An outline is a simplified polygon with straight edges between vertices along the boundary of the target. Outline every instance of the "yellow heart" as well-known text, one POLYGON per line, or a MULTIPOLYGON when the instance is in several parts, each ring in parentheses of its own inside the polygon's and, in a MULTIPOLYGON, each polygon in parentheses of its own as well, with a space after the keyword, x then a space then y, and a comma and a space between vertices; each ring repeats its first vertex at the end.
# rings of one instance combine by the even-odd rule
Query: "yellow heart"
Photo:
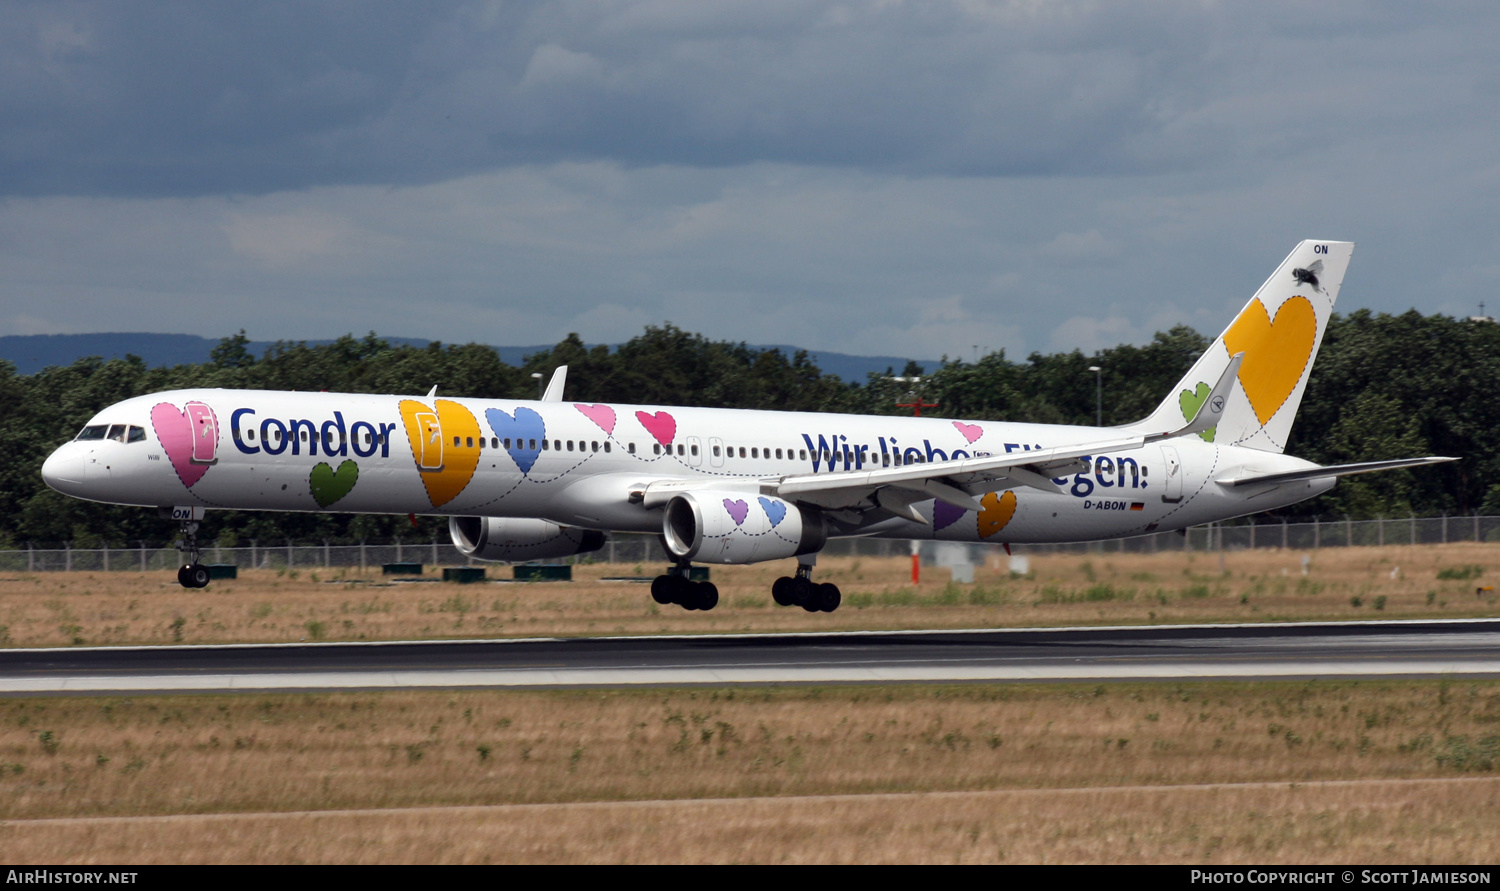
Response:
POLYGON ((1016 508, 1017 498, 1013 491, 1008 490, 999 496, 993 492, 985 494, 980 501, 982 509, 977 515, 978 531, 981 538, 988 538, 1003 529, 1013 517, 1016 508))
POLYGON ((1224 342, 1229 355, 1244 352, 1245 356, 1239 370, 1238 377, 1260 423, 1265 425, 1288 399, 1307 367, 1316 339, 1317 319, 1313 305, 1303 296, 1294 296, 1280 305, 1273 322, 1258 297, 1246 308, 1225 333, 1224 342))
POLYGON ((461 405, 452 401, 439 399, 433 408, 417 400, 401 400, 399 407, 415 462, 433 507, 438 507, 450 501, 462 491, 472 478, 479 462, 481 436, 478 423, 473 414, 461 405))

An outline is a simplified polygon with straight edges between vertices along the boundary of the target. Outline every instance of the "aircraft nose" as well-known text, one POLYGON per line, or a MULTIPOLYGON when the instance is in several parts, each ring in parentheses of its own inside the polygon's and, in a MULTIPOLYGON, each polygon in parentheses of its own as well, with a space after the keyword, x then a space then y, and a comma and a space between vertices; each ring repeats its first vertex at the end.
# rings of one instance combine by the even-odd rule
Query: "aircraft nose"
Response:
POLYGON ((73 443, 68 443, 54 451, 44 462, 41 471, 44 482, 53 489, 67 494, 82 484, 85 478, 85 456, 73 443))

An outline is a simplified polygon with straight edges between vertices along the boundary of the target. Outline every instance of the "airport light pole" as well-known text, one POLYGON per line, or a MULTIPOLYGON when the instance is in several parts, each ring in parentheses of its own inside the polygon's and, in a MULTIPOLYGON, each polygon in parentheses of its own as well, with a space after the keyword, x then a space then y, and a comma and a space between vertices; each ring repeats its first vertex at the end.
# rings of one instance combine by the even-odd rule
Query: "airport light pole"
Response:
POLYGON ((1088 371, 1095 373, 1096 379, 1096 426, 1102 427, 1102 368, 1099 366, 1089 366, 1088 371))
POLYGON ((531 373, 531 377, 537 381, 538 389, 538 400, 540 401, 544 395, 544 376, 541 372, 531 373))

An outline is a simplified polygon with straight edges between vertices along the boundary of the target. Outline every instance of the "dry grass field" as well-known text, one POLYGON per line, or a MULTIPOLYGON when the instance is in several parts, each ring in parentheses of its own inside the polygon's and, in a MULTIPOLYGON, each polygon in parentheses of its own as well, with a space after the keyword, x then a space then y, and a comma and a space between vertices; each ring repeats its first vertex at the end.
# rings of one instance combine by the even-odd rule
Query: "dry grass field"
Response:
MULTIPOLYGON (((925 568, 921 585, 911 585, 908 559, 837 558, 820 561, 817 578, 840 584, 846 600, 834 615, 777 607, 768 595, 771 581, 795 568, 790 561, 745 567, 713 567, 721 605, 708 614, 655 605, 643 584, 602 581, 605 577, 653 575, 660 566, 580 564, 571 583, 496 583, 461 585, 436 582, 432 566, 421 583, 397 583, 355 570, 246 571, 238 581, 219 580, 199 592, 181 589, 172 573, 60 573, 0 575, 0 647, 132 644, 262 642, 523 636, 925 628, 1489 616, 1500 610, 1494 592, 1475 593, 1500 577, 1500 545, 1454 544, 1437 546, 1203 553, 1032 555, 1027 575, 1013 578, 1002 553, 977 570, 975 585, 952 584, 947 569, 925 568)), ((508 567, 491 566, 491 578, 509 577, 508 567)))
POLYGON ((1305 863, 1361 865, 1396 864, 1472 865, 1493 874, 1493 828, 1500 803, 1500 778, 1154 788, 1128 787, 1059 790, 470 807, 0 823, 0 841, 15 862, 132 863, 356 863, 572 864, 737 863, 841 864, 974 863, 1172 863, 1218 865, 1305 863))
POLYGON ((1495 863, 1500 853, 1494 830, 1500 811, 1500 681, 1414 681, 768 688, 676 691, 509 691, 16 699, 0 702, 0 847, 12 862, 1082 862, 1374 862, 1495 863))
MULTIPOLYGON (((809 687, 618 691, 490 691, 0 699, 0 848, 11 862, 872 862, 1493 863, 1500 858, 1500 681, 1444 680, 809 687)), ((1494 592, 1474 593, 1500 575, 1500 546, 1460 545, 1295 552, 1032 555, 1029 574, 1013 577, 1002 555, 969 585, 951 584, 947 570, 926 568, 922 585, 911 585, 907 559, 822 560, 818 575, 843 587, 846 604, 832 616, 773 606, 767 589, 786 564, 714 569, 722 606, 707 614, 653 605, 645 586, 602 578, 651 574, 657 567, 578 565, 573 583, 403 584, 343 571, 256 572, 187 592, 165 573, 0 575, 0 647, 42 646, 1202 622, 1491 616, 1494 592)))

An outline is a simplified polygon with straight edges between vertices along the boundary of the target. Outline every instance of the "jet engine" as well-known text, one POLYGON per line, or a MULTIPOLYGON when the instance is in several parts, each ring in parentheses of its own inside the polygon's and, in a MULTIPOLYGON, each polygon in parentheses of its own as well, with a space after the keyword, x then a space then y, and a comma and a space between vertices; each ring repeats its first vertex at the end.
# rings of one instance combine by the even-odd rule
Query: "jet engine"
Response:
POLYGON ((541 519, 453 516, 450 520, 450 533, 454 547, 466 556, 482 560, 515 563, 541 559, 555 559, 595 551, 604 545, 606 537, 603 532, 555 524, 541 519))
POLYGON ((822 515, 780 498, 721 491, 692 491, 675 496, 666 506, 663 521, 663 536, 666 547, 673 556, 682 560, 726 564, 743 564, 773 560, 816 552, 826 544, 827 530, 822 515))

